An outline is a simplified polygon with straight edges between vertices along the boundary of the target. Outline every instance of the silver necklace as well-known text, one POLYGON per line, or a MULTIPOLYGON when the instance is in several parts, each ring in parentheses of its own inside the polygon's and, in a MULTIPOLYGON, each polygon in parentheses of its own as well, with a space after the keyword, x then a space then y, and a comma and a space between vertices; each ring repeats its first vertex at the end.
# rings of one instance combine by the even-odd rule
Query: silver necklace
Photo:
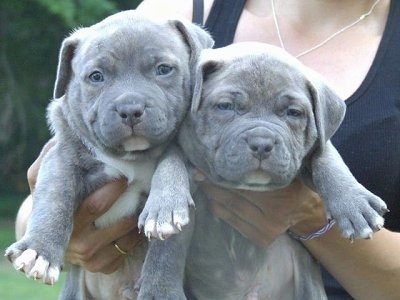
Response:
MULTIPOLYGON (((298 58, 307 54, 321 47, 327 43, 338 35, 349 29, 365 19, 367 17, 373 12, 376 6, 380 1, 381 0, 376 0, 371 7, 369 11, 363 14, 355 21, 347 25, 331 35, 321 42, 314 46, 294 56, 298 58)), ((280 29, 278 22, 276 13, 275 8, 274 0, 271 0, 272 12, 275 26, 277 34, 279 39, 280 45, 282 49, 286 50, 281 34, 280 29)))

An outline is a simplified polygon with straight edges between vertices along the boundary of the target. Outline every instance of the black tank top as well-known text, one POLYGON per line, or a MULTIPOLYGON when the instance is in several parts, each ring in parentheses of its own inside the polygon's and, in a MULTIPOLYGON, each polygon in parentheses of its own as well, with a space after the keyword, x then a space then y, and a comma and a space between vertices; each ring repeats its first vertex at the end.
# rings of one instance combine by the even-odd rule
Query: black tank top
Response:
MULTIPOLYGON (((368 189, 381 197, 387 203, 390 213, 385 214, 385 227, 391 230, 400 232, 400 25, 400 1, 392 0, 389 15, 379 48, 368 73, 363 82, 353 95, 346 100, 347 110, 345 118, 341 126, 333 137, 332 141, 359 182, 368 189)), ((232 43, 240 16, 246 0, 215 0, 207 20, 204 25, 216 41, 215 47, 222 47, 232 43)), ((197 17, 195 11, 193 17, 197 19, 197 23, 202 23, 202 15, 197 17)), ((337 297, 333 296, 329 299, 349 299, 344 296, 337 297)), ((326 281, 328 293, 330 284, 326 281)), ((202 2, 202 0, 194 0, 194 2, 202 2)), ((331 63, 334 64, 334 56, 331 63)))

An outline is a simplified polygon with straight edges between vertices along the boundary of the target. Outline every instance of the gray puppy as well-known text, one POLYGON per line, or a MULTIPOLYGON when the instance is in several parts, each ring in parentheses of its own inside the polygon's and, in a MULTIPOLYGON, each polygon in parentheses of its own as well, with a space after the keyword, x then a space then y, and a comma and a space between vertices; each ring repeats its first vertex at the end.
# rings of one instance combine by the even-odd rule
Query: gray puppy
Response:
MULTIPOLYGON (((74 212, 84 198, 104 184, 120 177, 126 177, 129 185, 127 190, 108 212, 95 222, 97 227, 105 227, 126 216, 131 216, 143 207, 143 194, 149 194, 155 206, 146 207, 142 222, 148 235, 163 236, 178 232, 182 226, 189 222, 189 206, 193 204, 186 174, 181 174, 179 170, 186 170, 173 146, 167 148, 174 136, 189 107, 192 92, 191 71, 201 49, 212 46, 213 42, 209 35, 199 27, 178 21, 150 20, 133 11, 126 11, 114 15, 88 28, 81 28, 64 40, 61 48, 53 101, 48 107, 48 118, 57 142, 45 157, 41 166, 33 197, 35 201, 25 236, 6 250, 6 254, 17 270, 24 271, 29 278, 42 279, 47 285, 57 282, 63 263, 65 252, 72 230, 74 212)), ((134 284, 139 275, 146 250, 144 246, 125 260, 125 265, 112 275, 94 274, 72 266, 62 299, 132 299, 134 284)))
MULTIPOLYGON (((356 181, 329 140, 343 120, 346 105, 313 73, 281 49, 261 43, 239 43, 224 48, 203 50, 197 69, 196 80, 191 112, 185 119, 179 135, 180 144, 191 163, 215 183, 228 188, 258 191, 271 191, 288 186, 297 177, 315 189, 325 202, 329 218, 335 219, 345 238, 368 238, 383 226, 383 215, 387 207, 380 198, 372 194, 356 181)), ((317 265, 300 243, 283 234, 267 250, 254 245, 227 224, 218 220, 207 211, 205 195, 199 190, 194 196, 196 207, 195 227, 186 262, 186 282, 189 292, 197 299, 325 299, 326 297, 317 265)), ((158 243, 158 251, 154 246, 152 255, 146 258, 145 266, 151 273, 142 273, 142 281, 152 283, 145 286, 148 299, 171 299, 168 294, 160 295, 154 288, 165 284, 165 275, 151 257, 165 257, 185 247, 166 249, 170 244, 158 243)), ((192 234, 188 231, 180 234, 192 234)))

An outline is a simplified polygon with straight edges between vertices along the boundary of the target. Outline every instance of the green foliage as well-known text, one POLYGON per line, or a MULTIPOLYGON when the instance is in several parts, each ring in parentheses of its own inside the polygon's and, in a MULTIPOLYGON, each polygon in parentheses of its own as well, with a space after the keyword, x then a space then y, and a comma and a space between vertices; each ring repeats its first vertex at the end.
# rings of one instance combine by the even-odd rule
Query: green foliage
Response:
POLYGON ((83 0, 79 1, 73 0, 60 0, 56 1, 52 0, 35 0, 39 3, 50 12, 60 17, 63 21, 67 27, 73 27, 79 25, 89 25, 112 13, 117 12, 117 4, 114 2, 106 0, 83 0))
POLYGON ((0 193, 0 223, 2 219, 7 219, 11 218, 14 219, 17 213, 19 207, 27 195, 28 194, 7 193, 0 193))
POLYGON ((35 159, 43 146, 50 136, 46 123, 45 113, 47 104, 52 97, 59 48, 63 39, 76 27, 90 25, 117 11, 135 8, 141 2, 130 0, 61 0, 57 1, 49 0, 23 0, 19 1, 3 0, 0 4, 0 149, 0 193, 8 192, 29 193, 26 178, 26 170, 35 159))

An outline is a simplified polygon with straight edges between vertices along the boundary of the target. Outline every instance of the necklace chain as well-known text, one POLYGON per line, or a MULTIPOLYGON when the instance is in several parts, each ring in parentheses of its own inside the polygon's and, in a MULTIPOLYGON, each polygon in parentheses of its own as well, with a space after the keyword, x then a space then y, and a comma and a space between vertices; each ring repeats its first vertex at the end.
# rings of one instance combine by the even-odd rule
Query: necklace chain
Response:
MULTIPOLYGON (((368 12, 367 12, 363 14, 355 21, 347 25, 331 35, 325 39, 321 42, 310 48, 294 56, 298 58, 307 54, 323 46, 338 35, 349 29, 365 19, 367 17, 373 12, 376 6, 380 1, 381 0, 376 0, 371 7, 368 12)), ((276 13, 274 0, 271 0, 272 12, 275 26, 277 34, 279 39, 280 45, 282 49, 286 50, 281 34, 280 29, 278 22, 276 13)))

